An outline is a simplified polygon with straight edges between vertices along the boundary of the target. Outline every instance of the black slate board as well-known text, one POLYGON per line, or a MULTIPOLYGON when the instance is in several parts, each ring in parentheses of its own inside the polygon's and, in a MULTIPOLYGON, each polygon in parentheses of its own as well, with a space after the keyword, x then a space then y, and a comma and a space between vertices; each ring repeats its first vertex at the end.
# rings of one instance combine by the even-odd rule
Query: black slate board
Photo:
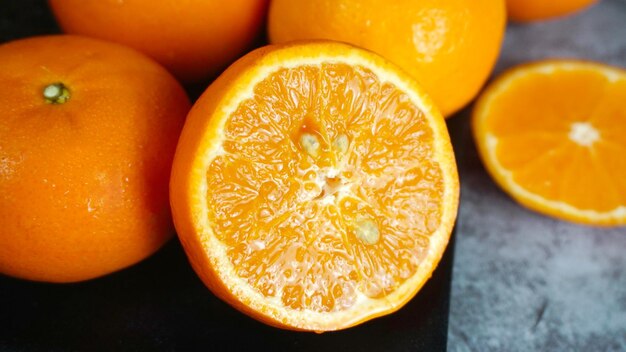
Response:
MULTIPOLYGON (((453 247, 452 242, 434 275, 415 298, 399 311, 389 316, 377 319, 348 330, 321 334, 292 332, 269 327, 240 313, 215 297, 204 286, 192 270, 177 239, 173 239, 153 257, 133 267, 106 277, 81 283, 57 285, 31 282, 0 276, 0 351, 109 351, 180 350, 229 351, 233 350, 284 351, 446 351, 449 297, 453 247)), ((58 29, 43 0, 0 0, 0 42, 38 34, 57 33, 58 29)), ((190 87, 190 96, 196 96, 197 87, 190 87)))

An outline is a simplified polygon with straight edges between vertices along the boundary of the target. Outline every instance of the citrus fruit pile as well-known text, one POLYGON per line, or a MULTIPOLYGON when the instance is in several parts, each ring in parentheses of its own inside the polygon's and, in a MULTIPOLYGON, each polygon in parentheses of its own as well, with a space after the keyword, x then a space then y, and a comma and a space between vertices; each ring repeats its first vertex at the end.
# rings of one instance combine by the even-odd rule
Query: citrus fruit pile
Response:
MULTIPOLYGON (((562 15, 587 6, 591 1, 527 2, 496 0, 401 1, 384 3, 368 0, 179 1, 113 0, 92 1, 50 0, 49 5, 65 34, 22 39, 0 45, 0 219, 0 272, 20 278, 51 282, 71 282, 95 278, 122 269, 151 255, 173 234, 172 223, 195 271, 215 295, 252 317, 281 328, 322 332, 347 328, 402 308, 430 278, 445 250, 457 215, 459 188, 456 163, 444 119, 473 101, 493 69, 503 39, 508 8, 511 20, 527 21, 562 15), (192 107, 180 83, 208 86, 192 107), (250 51, 261 44, 266 21, 269 45, 250 51)), ((478 147, 488 169, 499 184, 525 206, 553 216, 591 224, 613 225, 626 223, 626 165, 619 153, 624 150, 626 75, 621 70, 590 63, 554 61, 517 68, 493 83, 478 100, 472 121, 478 147)))

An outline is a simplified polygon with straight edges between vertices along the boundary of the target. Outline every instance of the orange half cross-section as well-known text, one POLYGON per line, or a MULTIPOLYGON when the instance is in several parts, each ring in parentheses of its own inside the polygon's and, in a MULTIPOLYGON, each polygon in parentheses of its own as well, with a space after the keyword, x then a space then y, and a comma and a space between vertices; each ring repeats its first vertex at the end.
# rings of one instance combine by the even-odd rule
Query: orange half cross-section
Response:
POLYGON ((458 199, 458 181, 452 152, 443 118, 415 82, 378 56, 343 44, 315 43, 263 48, 250 54, 233 66, 204 93, 190 115, 178 148, 171 186, 172 202, 177 229, 196 271, 217 295, 249 314, 270 324, 288 328, 320 331, 340 329, 398 309, 416 293, 433 271, 445 248, 455 218, 458 199))

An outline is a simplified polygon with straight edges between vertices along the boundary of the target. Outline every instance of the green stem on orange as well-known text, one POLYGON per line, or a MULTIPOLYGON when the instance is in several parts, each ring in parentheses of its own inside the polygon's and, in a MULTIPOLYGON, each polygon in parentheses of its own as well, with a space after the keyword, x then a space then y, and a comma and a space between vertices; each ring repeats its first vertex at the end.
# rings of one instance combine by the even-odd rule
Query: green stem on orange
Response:
POLYGON ((43 95, 46 103, 53 104, 62 104, 66 102, 70 99, 71 95, 69 90, 62 82, 56 82, 58 83, 53 83, 46 86, 43 90, 43 95))

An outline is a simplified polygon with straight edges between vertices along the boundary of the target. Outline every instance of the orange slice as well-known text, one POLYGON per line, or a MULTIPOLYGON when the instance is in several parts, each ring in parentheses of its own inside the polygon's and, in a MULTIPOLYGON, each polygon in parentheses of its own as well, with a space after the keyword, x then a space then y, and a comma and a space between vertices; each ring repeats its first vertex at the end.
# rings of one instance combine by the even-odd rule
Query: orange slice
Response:
POLYGON ((488 171, 500 186, 522 205, 541 213, 569 221, 598 225, 622 225, 626 223, 626 71, 600 64, 572 61, 545 61, 514 68, 491 84, 477 102, 473 118, 473 130, 480 155, 488 171))
POLYGON ((338 43, 321 42, 265 47, 246 55, 219 77, 198 100, 189 115, 177 149, 170 187, 175 226, 193 267, 208 287, 219 297, 244 312, 271 325, 292 329, 321 331, 341 329, 396 310, 408 301, 432 274, 446 246, 456 216, 459 187, 454 158, 444 120, 424 91, 405 73, 373 53, 338 43))

